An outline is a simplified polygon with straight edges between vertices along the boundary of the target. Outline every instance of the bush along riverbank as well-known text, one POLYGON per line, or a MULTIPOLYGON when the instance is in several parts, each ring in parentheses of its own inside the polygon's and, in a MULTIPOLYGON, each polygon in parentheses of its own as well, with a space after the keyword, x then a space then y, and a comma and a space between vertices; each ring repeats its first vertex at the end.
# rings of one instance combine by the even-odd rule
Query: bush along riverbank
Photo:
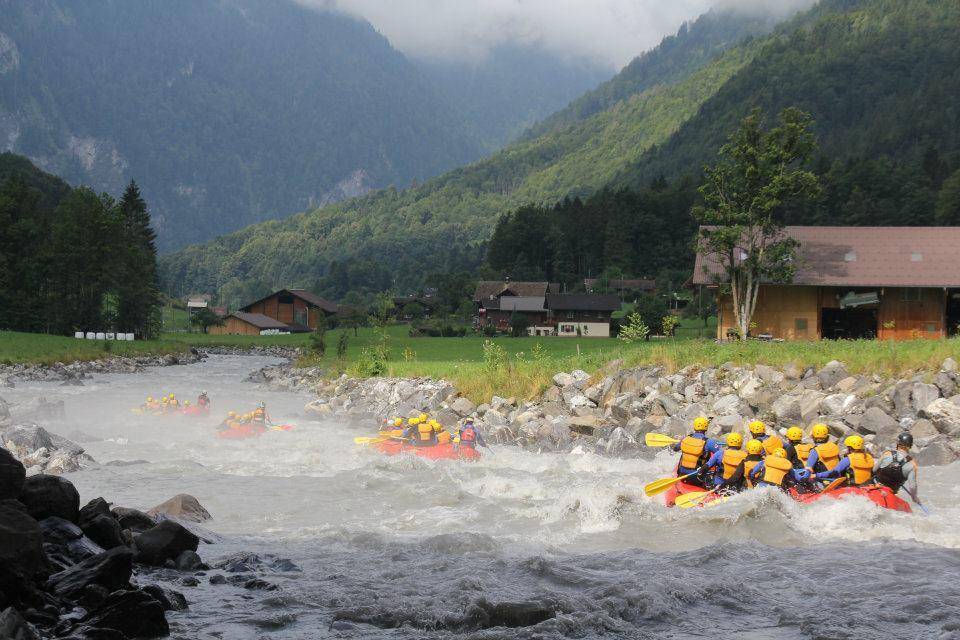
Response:
POLYGON ((546 391, 537 399, 529 401, 494 396, 479 406, 459 394, 453 384, 428 378, 340 378, 329 382, 320 368, 302 369, 281 366, 263 369, 251 378, 276 388, 314 392, 319 396, 304 408, 315 415, 351 414, 377 419, 428 412, 448 428, 468 417, 474 418, 488 440, 543 451, 588 451, 611 455, 635 455, 642 450, 645 433, 656 432, 678 437, 690 432, 693 419, 703 415, 711 419, 710 436, 736 431, 746 434, 748 422, 758 418, 780 431, 797 424, 808 433, 812 423, 823 422, 837 438, 859 432, 874 452, 893 447, 898 434, 907 430, 915 436, 917 462, 923 466, 947 464, 960 458, 960 378, 957 362, 948 357, 938 370, 917 373, 907 378, 892 379, 874 375, 852 375, 842 362, 833 361, 820 368, 749 366, 688 367, 669 375, 660 367, 621 368, 622 362, 611 362, 593 376, 581 371, 556 373, 546 391))

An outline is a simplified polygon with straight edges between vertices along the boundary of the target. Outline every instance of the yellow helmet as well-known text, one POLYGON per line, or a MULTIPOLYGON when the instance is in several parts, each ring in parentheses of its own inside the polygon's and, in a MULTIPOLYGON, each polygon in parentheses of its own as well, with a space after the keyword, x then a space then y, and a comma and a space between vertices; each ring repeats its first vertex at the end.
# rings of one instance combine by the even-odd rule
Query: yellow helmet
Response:
POLYGON ((412 417, 408 419, 408 424, 411 425, 417 425, 419 422, 419 418, 415 417, 412 417))
POLYGON ((766 426, 761 420, 755 420, 749 423, 749 430, 751 434, 756 435, 764 435, 766 432, 766 426))
POLYGON ((763 449, 763 445, 762 442, 756 439, 752 439, 747 442, 746 449, 747 453, 751 455, 756 455, 761 453, 763 449))
POLYGON ((786 435, 787 439, 793 443, 800 442, 803 437, 803 432, 801 428, 797 426, 792 426, 787 430, 786 435))
POLYGON ((773 451, 772 455, 775 456, 783 458, 787 458, 787 454, 786 450, 781 447, 773 451))
POLYGON ((252 419, 253 415, 252 413, 247 413, 242 417, 246 420, 248 420, 252 419))
POLYGON ((419 416, 419 420, 420 422, 424 422, 427 421, 428 417, 427 414, 423 413, 422 412, 419 416))
POLYGON ((184 405, 186 406, 190 406, 190 402, 189 400, 185 400, 184 405))
POLYGON ((741 434, 734 432, 727 434, 726 442, 728 447, 737 448, 741 447, 743 442, 743 438, 741 434))
POLYGON ((162 399, 162 403, 168 403, 168 399, 167 397, 163 397, 162 399))
POLYGON ((821 423, 817 423, 812 428, 811 435, 814 440, 826 440, 829 436, 829 429, 826 424, 821 423))
POLYGON ((851 435, 846 437, 844 441, 844 445, 850 449, 857 451, 863 450, 864 445, 864 441, 862 437, 858 435, 851 435))
POLYGON ((235 411, 228 411, 228 417, 236 417, 236 415, 237 415, 235 411))
POLYGON ((709 425, 709 421, 706 417, 700 416, 695 419, 693 423, 693 427, 694 431, 701 432, 707 431, 709 425))
POLYGON ((170 400, 175 399, 175 397, 174 393, 170 393, 169 396, 170 400))
POLYGON ((403 419, 399 417, 398 417, 393 420, 393 425, 396 427, 401 427, 403 423, 403 419))
POLYGON ((153 398, 152 396, 148 396, 146 400, 148 402, 153 402, 153 398))

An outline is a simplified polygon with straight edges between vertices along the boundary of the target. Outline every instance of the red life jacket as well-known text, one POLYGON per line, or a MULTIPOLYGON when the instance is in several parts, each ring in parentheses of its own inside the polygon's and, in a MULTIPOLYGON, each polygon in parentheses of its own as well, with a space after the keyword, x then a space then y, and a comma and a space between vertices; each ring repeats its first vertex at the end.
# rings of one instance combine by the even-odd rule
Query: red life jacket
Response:
POLYGON ((476 432, 474 427, 467 426, 460 430, 460 444, 472 447, 474 447, 476 443, 476 432))

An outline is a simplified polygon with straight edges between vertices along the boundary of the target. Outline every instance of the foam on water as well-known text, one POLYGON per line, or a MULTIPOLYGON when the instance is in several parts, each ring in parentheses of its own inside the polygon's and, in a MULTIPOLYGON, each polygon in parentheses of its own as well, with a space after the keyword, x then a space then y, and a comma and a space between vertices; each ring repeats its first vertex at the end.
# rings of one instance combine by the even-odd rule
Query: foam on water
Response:
POLYGON ((957 490, 960 465, 921 470, 921 489, 934 513, 929 517, 885 511, 857 497, 801 505, 773 489, 749 492, 707 509, 666 509, 661 497, 647 498, 643 484, 669 474, 674 456, 664 451, 649 459, 616 459, 590 454, 538 454, 501 446, 477 463, 423 460, 412 456, 388 457, 354 446, 353 436, 370 435, 371 425, 312 420, 302 415, 305 396, 261 391, 242 381, 249 371, 272 360, 264 358, 215 357, 200 365, 154 369, 138 375, 105 375, 77 388, 30 382, 3 394, 10 401, 25 401, 37 395, 66 400, 67 420, 47 427, 66 436, 82 431, 86 450, 100 462, 146 460, 145 464, 100 467, 71 475, 85 500, 102 495, 119 505, 147 508, 181 491, 197 496, 216 518, 206 525, 225 539, 202 552, 206 557, 242 549, 279 553, 304 566, 304 574, 277 578, 284 595, 234 601, 212 587, 188 591, 195 608, 173 619, 179 634, 203 637, 257 638, 268 628, 271 637, 312 638, 318 626, 354 637, 417 637, 483 628, 461 618, 496 601, 544 601, 557 615, 507 634, 487 629, 480 637, 587 637, 601 633, 639 637, 690 637, 710 629, 741 630, 749 619, 754 638, 855 637, 853 622, 819 620, 815 614, 820 579, 831 582, 852 563, 872 568, 867 580, 878 595, 852 607, 863 617, 892 606, 887 626, 870 624, 876 638, 893 629, 910 637, 950 637, 955 608, 917 627, 917 613, 905 612, 902 592, 894 604, 885 597, 880 559, 908 567, 928 567, 914 577, 917 590, 909 599, 960 600, 955 578, 937 574, 960 566, 957 490), (191 400, 202 387, 211 391, 215 417, 197 421, 138 417, 128 411, 149 395, 172 391, 191 400), (296 423, 294 432, 270 432, 258 439, 231 441, 214 438, 214 426, 227 409, 248 410, 262 398, 275 421, 296 423), (690 608, 710 624, 691 624, 680 612, 690 608), (782 611, 766 592, 772 588, 791 605, 782 611))

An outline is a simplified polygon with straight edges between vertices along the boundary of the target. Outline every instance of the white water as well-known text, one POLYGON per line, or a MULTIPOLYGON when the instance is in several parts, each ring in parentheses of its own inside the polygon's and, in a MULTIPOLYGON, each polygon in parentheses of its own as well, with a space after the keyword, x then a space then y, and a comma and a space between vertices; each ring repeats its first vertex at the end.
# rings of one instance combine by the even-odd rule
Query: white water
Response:
POLYGON ((728 637, 752 628, 746 638, 960 637, 960 527, 960 465, 922 470, 921 489, 934 513, 931 517, 889 512, 857 498, 802 506, 773 491, 754 491, 708 509, 676 510, 642 494, 645 482, 669 474, 672 456, 619 460, 588 454, 535 454, 501 446, 477 463, 385 457, 353 445, 353 436, 370 434, 372 425, 317 422, 300 415, 307 397, 259 390, 242 378, 271 359, 248 357, 212 357, 203 364, 152 369, 142 374, 101 376, 78 388, 26 382, 2 395, 15 403, 37 395, 66 400, 67 421, 43 426, 70 438, 76 429, 88 435, 81 442, 98 462, 146 460, 131 466, 104 466, 70 475, 85 500, 102 495, 115 504, 146 509, 180 492, 194 494, 215 517, 205 525, 223 539, 199 550, 207 561, 241 550, 290 558, 305 571, 264 577, 281 588, 268 593, 224 585, 178 586, 174 575, 157 576, 187 594, 192 610, 170 616, 176 638, 418 637, 462 633, 476 637, 728 637), (541 601, 558 611, 556 617, 533 626, 472 631, 456 621, 480 602, 541 601), (298 424, 295 432, 270 432, 258 439, 230 442, 214 438, 214 425, 228 409, 249 410, 262 398, 274 421, 298 424), (194 399, 201 388, 210 390, 215 416, 204 420, 141 418, 128 411, 149 396, 172 391, 181 399, 194 399), (860 596, 852 588, 859 579, 864 586, 860 596))

